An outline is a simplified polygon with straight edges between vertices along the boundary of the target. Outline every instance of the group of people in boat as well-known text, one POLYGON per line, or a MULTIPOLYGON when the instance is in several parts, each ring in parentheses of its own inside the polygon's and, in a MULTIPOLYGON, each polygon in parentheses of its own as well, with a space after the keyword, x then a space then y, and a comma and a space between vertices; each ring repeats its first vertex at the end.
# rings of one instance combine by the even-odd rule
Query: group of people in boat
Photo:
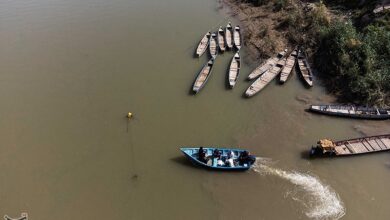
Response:
POLYGON ((249 151, 243 151, 236 159, 233 151, 228 151, 227 155, 222 155, 222 151, 217 149, 213 151, 212 155, 207 155, 207 151, 201 147, 200 147, 198 151, 198 160, 208 165, 215 166, 229 167, 244 166, 249 166, 249 165, 254 163, 255 162, 255 158, 251 155, 249 151))

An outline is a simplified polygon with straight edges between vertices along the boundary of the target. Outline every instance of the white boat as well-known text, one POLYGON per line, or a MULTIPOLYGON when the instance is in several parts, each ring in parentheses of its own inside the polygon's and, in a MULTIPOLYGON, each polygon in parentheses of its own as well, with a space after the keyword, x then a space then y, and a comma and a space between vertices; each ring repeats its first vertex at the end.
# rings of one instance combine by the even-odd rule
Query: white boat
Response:
POLYGON ((308 86, 309 85, 311 88, 313 85, 313 81, 312 72, 310 66, 304 53, 302 50, 299 50, 298 55, 298 63, 299 71, 301 75, 308 86))
POLYGON ((214 62, 214 60, 213 58, 208 61, 208 62, 202 69, 199 73, 194 83, 193 87, 193 91, 195 94, 197 93, 203 88, 207 81, 211 73, 214 62))
POLYGON ((233 43, 232 38, 233 34, 233 30, 230 21, 226 27, 225 32, 225 37, 226 45, 228 49, 232 49, 233 47, 233 43))
POLYGON ((277 56, 273 57, 268 59, 256 68, 249 74, 248 79, 248 80, 252 80, 256 78, 265 72, 273 67, 278 61, 284 57, 287 51, 287 49, 285 49, 285 50, 277 54, 277 56))
POLYGON ((221 52, 224 52, 226 48, 225 45, 224 34, 224 30, 223 32, 222 26, 221 26, 218 31, 218 45, 221 52))
POLYGON ((211 34, 210 32, 207 32, 200 41, 196 50, 196 55, 199 57, 203 55, 207 48, 209 43, 209 39, 211 34))
POLYGON ((297 48, 295 48, 290 54, 286 59, 285 57, 286 63, 283 68, 280 75, 280 83, 285 83, 287 80, 292 71, 295 64, 296 59, 297 55, 297 48))
POLYGON ((241 40, 242 42, 240 28, 237 24, 237 26, 235 26, 233 34, 234 44, 237 49, 240 50, 241 46, 241 40))
POLYGON ((216 34, 214 33, 213 32, 210 38, 209 49, 209 51, 211 56, 214 60, 216 57, 218 52, 217 49, 217 45, 216 34))
POLYGON ((240 56, 238 51, 233 57, 230 64, 229 73, 229 84, 230 88, 233 88, 235 85, 237 81, 239 75, 240 69, 240 56))
POLYGON ((281 60, 279 60, 278 63, 269 70, 264 73, 258 78, 256 80, 246 91, 245 93, 246 97, 250 97, 254 95, 259 92, 267 85, 279 74, 285 63, 285 60, 283 59, 281 60))

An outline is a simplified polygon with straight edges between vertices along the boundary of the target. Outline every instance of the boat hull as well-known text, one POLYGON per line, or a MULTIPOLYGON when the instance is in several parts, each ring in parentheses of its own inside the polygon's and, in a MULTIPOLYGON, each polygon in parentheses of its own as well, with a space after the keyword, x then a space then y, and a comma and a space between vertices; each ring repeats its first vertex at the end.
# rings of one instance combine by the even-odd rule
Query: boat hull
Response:
MULTIPOLYGON (((384 135, 370 136, 351 139, 333 142, 333 143, 330 149, 322 147, 319 145, 312 147, 309 153, 310 157, 339 157, 354 156, 374 153, 386 151, 390 151, 390 134, 386 134, 384 135)), ((320 139, 319 143, 322 141, 320 139)))
MULTIPOLYGON (((371 114, 353 114, 338 112, 334 112, 322 110, 321 108, 317 108, 317 106, 312 106, 314 105, 310 106, 309 111, 320 114, 328 115, 332 116, 343 117, 359 119, 379 120, 385 120, 390 119, 390 115, 388 114, 375 115, 371 114)), ((325 106, 320 106, 323 107, 325 106)))
MULTIPOLYGON (((197 159, 196 156, 199 149, 200 148, 187 148, 183 147, 185 148, 180 148, 180 149, 187 159, 191 161, 194 165, 207 169, 211 170, 224 171, 245 171, 249 169, 250 169, 253 164, 249 164, 246 166, 237 166, 233 167, 221 166, 212 166, 202 162, 197 159)), ((221 151, 222 153, 222 157, 226 156, 227 152, 229 151, 233 151, 236 156, 245 151, 246 150, 239 149, 219 148, 206 148, 205 146, 204 150, 208 153, 206 154, 211 155, 214 150, 217 149, 221 151)))

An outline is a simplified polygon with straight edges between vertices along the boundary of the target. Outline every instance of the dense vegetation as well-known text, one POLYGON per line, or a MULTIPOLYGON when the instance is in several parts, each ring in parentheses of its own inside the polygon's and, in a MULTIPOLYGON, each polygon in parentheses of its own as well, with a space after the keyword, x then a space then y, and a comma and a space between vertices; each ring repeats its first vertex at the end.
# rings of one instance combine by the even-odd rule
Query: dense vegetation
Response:
POLYGON ((302 6, 299 0, 247 0, 256 6, 271 5, 274 11, 286 10, 285 19, 280 23, 287 28, 287 36, 292 45, 297 44, 304 45, 313 59, 315 68, 330 92, 338 95, 342 101, 366 105, 389 106, 390 102, 390 11, 377 14, 372 13, 377 1, 369 0, 327 0, 315 4, 309 9, 302 6), (330 14, 329 6, 332 10, 330 14))

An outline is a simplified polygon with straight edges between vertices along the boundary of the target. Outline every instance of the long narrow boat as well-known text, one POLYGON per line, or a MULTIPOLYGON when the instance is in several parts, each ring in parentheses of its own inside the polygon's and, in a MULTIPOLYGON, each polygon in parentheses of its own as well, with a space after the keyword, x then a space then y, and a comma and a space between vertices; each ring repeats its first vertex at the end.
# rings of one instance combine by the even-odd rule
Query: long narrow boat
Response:
POLYGON ((371 136, 352 139, 339 141, 334 141, 327 139, 323 139, 318 141, 316 146, 313 146, 310 151, 310 156, 342 156, 357 155, 361 154, 377 152, 390 150, 390 133, 385 135, 371 136))
POLYGON ((298 63, 299 71, 301 74, 301 75, 306 83, 306 84, 310 86, 310 87, 313 86, 313 81, 312 72, 310 66, 304 53, 302 49, 300 49, 298 53, 298 63))
POLYGON ((323 114, 335 116, 347 117, 363 119, 378 119, 376 120, 385 119, 390 119, 390 109, 381 109, 370 107, 362 107, 351 105, 311 105, 309 109, 310 111, 323 114))
POLYGON ((211 56, 214 60, 216 57, 218 52, 217 47, 217 43, 216 34, 214 33, 213 32, 210 38, 209 49, 209 51, 211 56))
POLYGON ((241 28, 237 25, 238 26, 235 26, 233 34, 234 44, 238 51, 239 49, 240 51, 242 39, 240 29, 241 28))
POLYGON ((237 81, 240 71, 240 55, 238 51, 233 57, 230 64, 229 73, 229 84, 230 88, 233 88, 235 85, 237 81))
POLYGON ((218 45, 221 52, 224 52, 226 50, 224 36, 224 32, 222 28, 222 27, 221 25, 218 31, 218 45))
POLYGON ((209 43, 209 39, 211 34, 210 32, 207 32, 200 41, 196 50, 196 55, 199 57, 203 55, 207 48, 209 43))
POLYGON ((202 148, 205 152, 207 160, 206 163, 199 160, 198 156, 199 148, 180 148, 183 154, 194 164, 201 167, 214 170, 227 171, 244 171, 249 169, 254 163, 256 159, 254 156, 250 155, 247 156, 248 160, 245 162, 239 162, 239 156, 247 150, 239 149, 217 148, 202 148), (214 150, 218 150, 221 154, 220 159, 223 163, 218 163, 218 159, 213 157, 214 150), (227 161, 229 157, 233 159, 233 166, 228 166, 227 161))
POLYGON ((232 49, 233 47, 233 42, 232 38, 233 34, 233 30, 230 21, 226 27, 225 32, 225 37, 226 45, 228 49, 232 49))
POLYGON ((281 72, 280 77, 280 83, 285 83, 292 71, 295 64, 297 53, 297 49, 294 49, 286 59, 286 63, 281 72))
POLYGON ((283 60, 279 60, 279 62, 269 70, 264 73, 258 78, 257 78, 255 82, 253 82, 247 90, 246 89, 245 96, 247 97, 251 97, 260 91, 267 85, 279 74, 285 63, 285 60, 281 59, 283 60))
POLYGON ((280 60, 284 57, 287 51, 287 49, 285 49, 285 50, 279 53, 274 57, 268 59, 263 63, 256 68, 249 74, 248 79, 249 80, 255 79, 256 78, 265 72, 270 69, 280 60))
POLYGON ((214 60, 213 58, 208 61, 208 62, 202 69, 198 75, 194 83, 193 87, 193 91, 195 94, 197 93, 203 88, 207 81, 211 73, 214 62, 214 60))

